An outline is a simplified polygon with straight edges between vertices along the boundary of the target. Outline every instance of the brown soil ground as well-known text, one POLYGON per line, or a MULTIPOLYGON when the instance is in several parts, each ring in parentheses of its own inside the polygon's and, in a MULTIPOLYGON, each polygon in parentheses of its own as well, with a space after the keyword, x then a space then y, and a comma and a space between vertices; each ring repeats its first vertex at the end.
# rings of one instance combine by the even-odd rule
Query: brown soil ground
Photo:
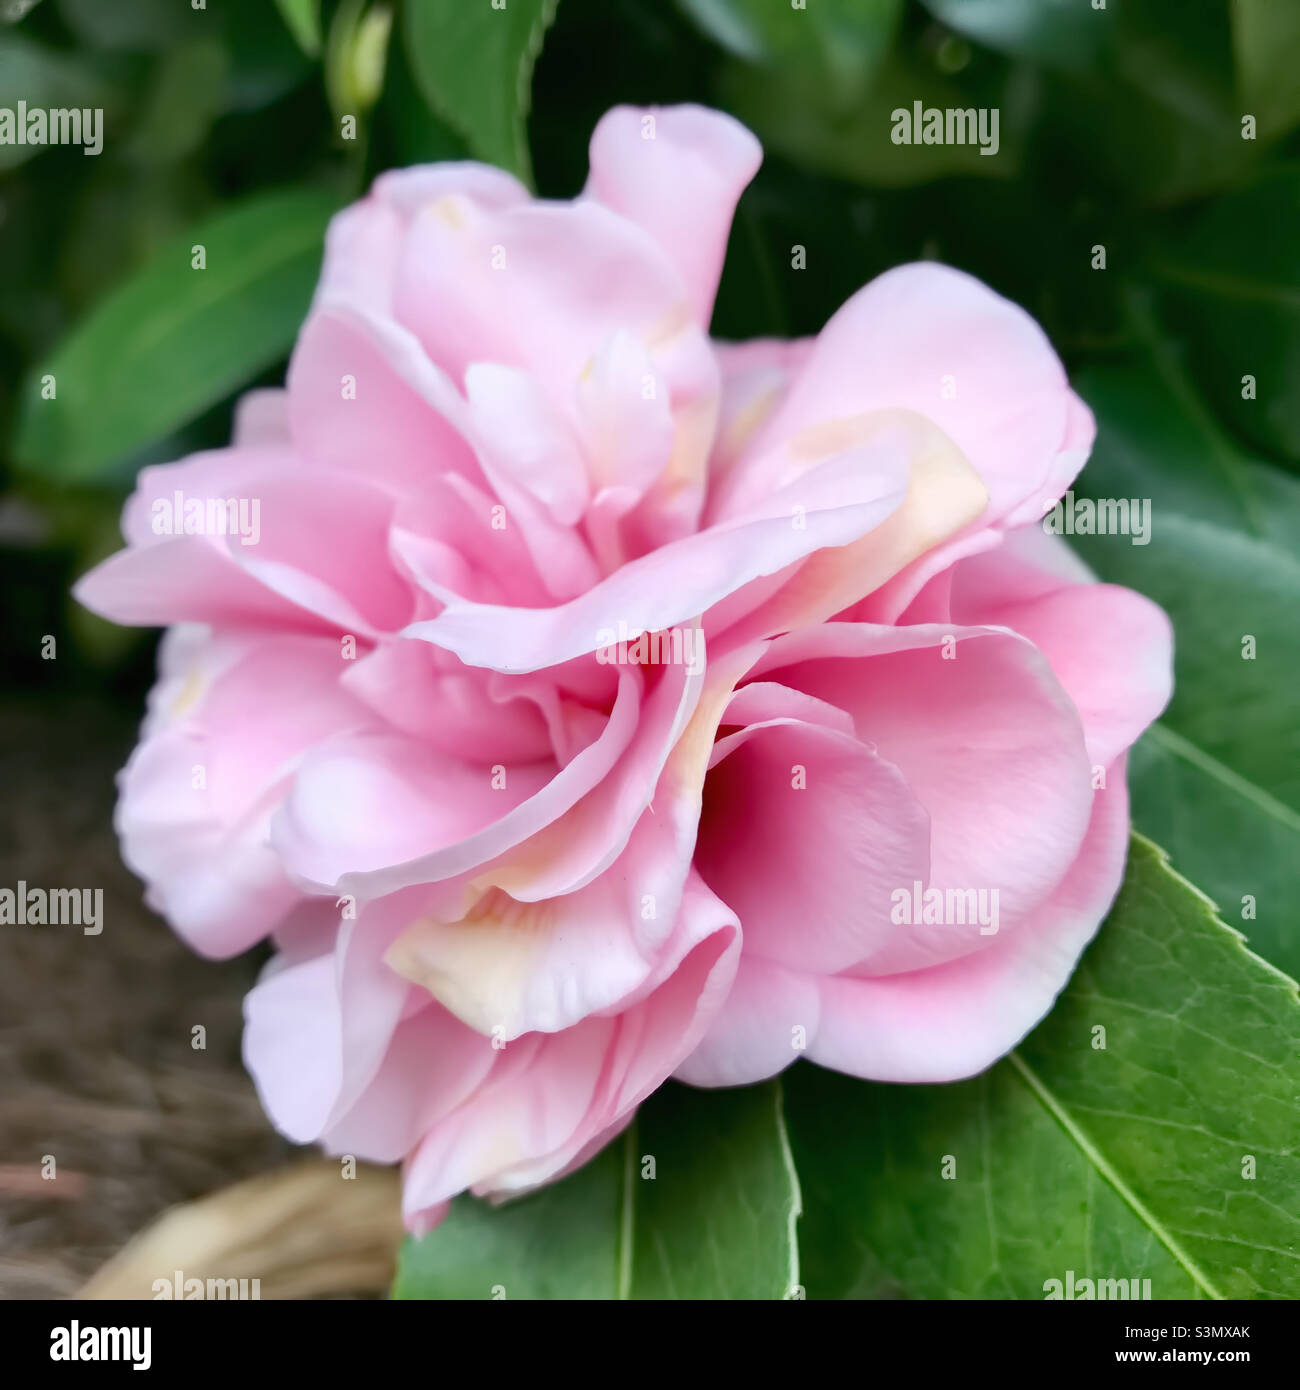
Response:
POLYGON ((55 1298, 72 1294, 99 1265, 164 1208, 281 1164, 294 1150, 271 1130, 240 1061, 241 997, 259 967, 254 955, 221 964, 196 958, 142 902, 142 887, 122 865, 111 823, 115 774, 134 743, 135 723, 107 704, 84 702, 0 705, 0 887, 103 887, 103 929, 96 937, 69 926, 0 926, 0 1298, 55 1298), (206 1051, 191 1049, 191 1029, 206 1027, 206 1051), (56 1178, 41 1179, 45 1155, 55 1156, 56 1178))

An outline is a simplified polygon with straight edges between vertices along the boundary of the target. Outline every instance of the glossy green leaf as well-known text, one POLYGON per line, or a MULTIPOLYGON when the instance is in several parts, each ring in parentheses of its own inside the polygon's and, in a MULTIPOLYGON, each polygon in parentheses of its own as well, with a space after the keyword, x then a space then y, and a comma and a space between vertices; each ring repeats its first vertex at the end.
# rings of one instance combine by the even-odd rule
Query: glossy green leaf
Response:
POLYGON ((375 126, 387 140, 392 166, 401 166, 446 160, 462 160, 469 157, 463 137, 431 111, 416 87, 410 69, 409 55, 399 47, 392 52, 382 100, 375 116, 375 126))
POLYGON ((1161 513, 1173 512, 1262 536, 1267 517, 1256 482, 1259 466, 1216 428, 1164 342, 1156 345, 1161 357, 1142 355, 1123 363, 1085 369, 1073 383, 1094 412, 1099 434, 1091 457, 1075 489, 1094 497, 1121 496, 1148 498, 1161 513))
POLYGON ((1300 568, 1293 551, 1300 532, 1300 482, 1246 453, 1218 428, 1144 304, 1133 305, 1133 323, 1142 351, 1127 363, 1083 372, 1076 383, 1097 417, 1098 435, 1091 460, 1075 486, 1080 494, 1151 501, 1151 539, 1138 547, 1126 536, 1075 537, 1075 546, 1101 578, 1139 589, 1163 605, 1174 623, 1176 683, 1170 708, 1134 751, 1130 767, 1134 822, 1168 850, 1175 866, 1192 877, 1216 901, 1224 918, 1245 932, 1255 951, 1300 978, 1300 745, 1293 692, 1300 677, 1300 645, 1293 616, 1300 601, 1300 568))
POLYGON ((1107 578, 1139 588, 1157 599, 1171 616, 1177 633, 1175 695, 1164 722, 1272 797, 1300 812, 1300 721, 1296 721, 1296 689, 1300 674, 1300 639, 1295 617, 1300 595, 1300 561, 1268 543, 1181 516, 1164 514, 1154 520, 1150 545, 1132 546, 1127 537, 1100 537, 1082 549, 1088 559, 1106 553, 1097 566, 1107 578))
POLYGON ((792 1143, 805 1195, 801 1248, 808 1297, 1045 1298, 1052 1280, 1151 1280, 1151 1298, 1295 1298, 1300 1291, 1300 1158, 1296 1142, 1296 1098, 1300 1091, 1300 1003, 1296 983, 1250 953, 1196 889, 1172 871, 1158 848, 1135 836, 1123 887, 1112 912, 1048 1019, 990 1073, 955 1085, 917 1088, 866 1084, 801 1065, 786 1080, 792 1143))
MULTIPOLYGON (((1065 179, 1062 191, 1101 190, 1147 206, 1169 205, 1240 183, 1262 145, 1241 141, 1239 104, 1235 94, 1227 7, 1223 2, 1188 5, 1183 0, 1143 0, 1137 4, 1111 3, 1110 39, 1086 70, 1057 75, 1046 90, 1048 114, 1043 124, 1065 179)), ((1080 4, 1075 22, 1084 24, 1092 7, 1080 4)))
POLYGON ((98 306, 25 381, 15 453, 21 463, 50 477, 85 480, 180 426, 246 383, 288 353, 309 304, 320 262, 325 226, 336 202, 320 190, 288 190, 260 196, 229 208, 163 249, 137 274, 98 306), (203 246, 207 267, 193 269, 194 246, 203 246), (45 379, 53 378, 55 398, 44 399, 45 379))
POLYGON ((823 78, 798 69, 773 72, 737 62, 723 70, 722 88, 725 104, 758 133, 766 146, 807 167, 879 188, 905 187, 958 173, 1007 180, 1019 173, 1027 124, 1036 96, 1036 78, 1026 70, 1002 69, 978 92, 958 84, 913 54, 895 53, 860 88, 852 105, 845 108, 829 91, 823 78), (965 142, 923 143, 923 128, 913 130, 917 102, 924 110, 985 112, 984 144, 977 137, 965 142))
POLYGON ((1133 824, 1168 847, 1175 865, 1197 876, 1199 886, 1215 901, 1224 920, 1241 930, 1254 951, 1294 978, 1300 978, 1300 817, 1165 724, 1156 724, 1130 753, 1128 774, 1133 824))
POLYGON ((174 0, 111 0, 57 0, 60 14, 71 31, 84 43, 110 50, 129 51, 163 51, 174 42, 203 33, 210 20, 210 11, 196 11, 187 3, 181 4, 174 0))
POLYGON ((1085 69, 1092 65, 1110 40, 1116 12, 1110 8, 1099 10, 1080 0, 921 0, 932 15, 959 34, 995 50, 1060 68, 1085 69))
POLYGON ((820 81, 822 97, 841 104, 851 101, 889 51, 904 12, 902 0, 823 0, 815 5, 796 10, 787 0, 678 0, 681 7, 703 32, 732 54, 748 62, 789 75, 796 72, 820 81))
POLYGON ((224 102, 225 109, 240 112, 257 111, 277 101, 296 86, 314 75, 316 68, 286 27, 280 14, 262 0, 224 0, 219 11, 207 11, 219 23, 221 35, 230 55, 230 71, 224 102))
POLYGON ((1243 929, 1262 954, 1300 977, 1300 722, 1296 718, 1296 691, 1300 678, 1300 643, 1295 616, 1300 600, 1300 562, 1275 545, 1210 523, 1157 511, 1149 545, 1132 547, 1125 537, 1099 537, 1079 549, 1101 576, 1148 593, 1169 613, 1175 629, 1175 688, 1170 707, 1144 743, 1144 757, 1135 764, 1134 819, 1143 829, 1163 834, 1179 865, 1206 882, 1226 918, 1243 929))
MULTIPOLYGON (((26 102, 29 110, 38 109, 116 107, 114 93, 97 73, 78 56, 70 56, 31 39, 26 34, 6 32, 0 45, 0 107, 16 113, 20 101, 26 102)), ((18 143, 0 144, 0 173, 49 150, 54 150, 65 159, 85 157, 81 148, 18 143)))
POLYGON ((647 1102, 625 1134, 571 1176, 536 1193, 495 1208, 471 1197, 458 1198, 445 1222, 421 1240, 409 1239, 402 1248, 394 1295, 406 1299, 775 1299, 798 1294, 799 1276, 795 1226, 802 1203, 785 1133, 780 1083, 716 1092, 666 1085, 647 1102))
POLYGON ((1300 6, 1269 0, 1230 0, 1233 48, 1243 112, 1256 115, 1260 136, 1267 137, 1284 133, 1300 121, 1300 84, 1295 81, 1296 54, 1300 47, 1300 6))
POLYGON ((463 134, 476 157, 498 165, 529 181, 531 168, 526 134, 532 72, 546 32, 555 15, 559 0, 513 0, 505 9, 465 4, 460 0, 409 0, 404 7, 404 38, 416 83, 434 112, 463 134))
POLYGON ((632 1243, 630 1296, 645 1298, 700 1299, 775 1299, 793 1295, 800 1285, 796 1224, 803 1204, 785 1129, 782 1083, 775 1081, 757 1086, 719 1091, 671 1085, 659 1091, 638 1117, 633 1151, 655 1162, 655 1179, 640 1182, 627 1229, 632 1243))
POLYGON ((1088 368, 1076 376, 1074 384, 1092 408, 1098 424, 1097 444, 1076 488, 1089 496, 1149 496, 1162 512, 1204 521, 1292 550, 1300 533, 1300 481, 1248 450, 1225 432, 1197 391, 1181 351, 1154 316, 1150 295, 1128 288, 1122 296, 1134 349, 1124 361, 1088 368))
POLYGON ((128 147, 128 154, 139 163, 172 164, 194 153, 208 135, 223 103, 228 75, 228 54, 224 45, 212 36, 177 45, 160 59, 128 147))
POLYGON ((1240 182, 1257 156, 1257 147, 1241 141, 1237 121, 1227 112, 1186 114, 1156 99, 1151 90, 1140 85, 1094 82, 1069 91, 1049 86, 1055 154, 1069 174, 1070 187, 1083 187, 1150 208, 1171 206, 1215 193, 1240 182), (1142 131, 1142 139, 1134 140, 1133 131, 1142 131))
POLYGON ((627 1135, 599 1154, 572 1176, 533 1195, 497 1207, 467 1196, 458 1197, 444 1223, 419 1240, 409 1236, 401 1248, 393 1297, 410 1300, 509 1299, 588 1300, 616 1298, 621 1271, 619 1236, 626 1167, 637 1160, 627 1135))
POLYGON ((304 53, 313 57, 320 53, 322 44, 321 11, 320 0, 275 0, 287 26, 304 53))
POLYGON ((1262 449, 1300 465, 1300 411, 1296 407, 1296 384, 1300 379, 1300 239, 1295 232, 1300 218, 1300 170, 1288 167, 1212 204, 1185 236, 1168 241, 1152 254, 1152 268, 1166 291, 1173 318, 1193 347, 1191 364, 1201 388, 1235 433, 1262 449))
POLYGON ((1184 0, 1143 0, 1138 4, 1116 4, 1116 30, 1113 57, 1116 71, 1133 86, 1185 120, 1192 132, 1198 125, 1208 128, 1226 116, 1233 137, 1239 140, 1229 12, 1222 0, 1189 6, 1184 0))
POLYGON ((23 18, 40 3, 40 0, 0 0, 0 23, 15 24, 23 18))

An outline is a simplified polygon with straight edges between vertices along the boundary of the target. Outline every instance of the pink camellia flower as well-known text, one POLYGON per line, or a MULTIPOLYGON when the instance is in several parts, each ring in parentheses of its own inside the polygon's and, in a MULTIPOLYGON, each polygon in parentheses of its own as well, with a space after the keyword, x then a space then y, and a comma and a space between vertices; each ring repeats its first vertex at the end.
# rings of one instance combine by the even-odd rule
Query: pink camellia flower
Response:
POLYGON ((118 829, 151 902, 199 952, 229 956, 270 935, 277 951, 247 1002, 246 1058, 277 1127, 294 1139, 405 1166, 406 1220, 427 1229, 461 1190, 499 1195, 541 1184, 585 1161, 667 1077, 721 1086, 772 1076, 799 1056, 861 1077, 938 1082, 978 1072, 1044 1015, 1115 896, 1126 852, 1125 752, 1168 698, 1170 639, 1164 615, 1134 593, 1093 583, 1039 520, 1083 465, 1094 429, 1039 328, 968 275, 926 263, 891 270, 855 295, 813 341, 714 343, 707 329, 734 204, 761 158, 753 136, 725 115, 686 108, 610 111, 594 133, 588 189, 570 203, 538 202, 504 172, 464 163, 391 172, 331 226, 320 286, 281 391, 244 401, 231 447, 144 472, 123 519, 128 546, 80 583, 81 600, 122 623, 169 625, 141 743, 122 776, 118 829))

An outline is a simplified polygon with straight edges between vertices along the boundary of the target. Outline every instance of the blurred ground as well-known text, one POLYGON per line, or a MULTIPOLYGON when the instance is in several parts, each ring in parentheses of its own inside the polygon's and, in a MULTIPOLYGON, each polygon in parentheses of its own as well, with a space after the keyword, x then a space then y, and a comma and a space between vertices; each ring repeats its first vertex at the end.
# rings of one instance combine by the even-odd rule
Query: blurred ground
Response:
POLYGON ((141 884, 123 867, 111 823, 115 775, 134 742, 135 722, 107 704, 89 698, 68 702, 0 703, 0 887, 103 887, 103 932, 87 937, 76 926, 0 926, 0 1298, 50 1298, 72 1294, 101 1263, 162 1209, 284 1162, 293 1149, 272 1132, 239 1059, 240 1001, 259 964, 254 956, 219 964, 196 957, 143 905, 141 884), (191 1049, 191 1029, 198 1023, 207 1028, 206 1051, 191 1049), (44 1155, 56 1159, 56 1179, 41 1180, 44 1155))

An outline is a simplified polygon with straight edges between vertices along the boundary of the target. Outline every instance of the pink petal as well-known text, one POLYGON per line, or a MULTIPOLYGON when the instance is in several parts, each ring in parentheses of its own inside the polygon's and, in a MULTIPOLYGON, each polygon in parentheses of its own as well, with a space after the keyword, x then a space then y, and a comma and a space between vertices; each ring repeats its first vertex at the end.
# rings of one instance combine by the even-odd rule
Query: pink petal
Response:
MULTIPOLYGON (((962 621, 1006 625, 1036 644, 1080 712, 1093 765, 1105 767, 1126 751, 1166 706, 1172 689, 1172 631, 1164 612, 1143 596, 1116 586, 1091 583, 1065 583, 1023 561, 1013 549, 1004 548, 959 564, 954 573, 953 612, 962 621)), ((1040 541, 1056 540, 1035 527, 1028 527, 1035 556, 1041 553, 1040 541)))
POLYGON ((398 1024, 378 1069, 354 1105, 331 1121, 321 1140, 332 1153, 353 1153, 372 1161, 390 1163, 404 1159, 436 1123, 473 1095, 491 1071, 500 1053, 494 1050, 493 1040, 469 1028, 431 1001, 398 1024))
POLYGON ((505 697, 491 692, 489 675, 480 668, 468 668, 425 642, 399 640, 384 644, 350 663, 342 678, 343 686, 395 729, 443 753, 485 766, 545 760, 554 752, 547 721, 535 700, 505 697))
POLYGON ((232 429, 232 448, 268 445, 285 445, 290 443, 287 392, 276 387, 247 391, 236 404, 232 429))
POLYGON ((467 411, 454 386, 426 358, 415 337, 392 321, 364 313, 348 303, 322 298, 301 332, 288 372, 289 417, 294 443, 304 461, 360 476, 401 496, 418 489, 432 477, 452 471, 477 478, 480 469, 465 435, 467 411))
POLYGON ((195 621, 313 631, 328 626, 362 636, 407 620, 413 611, 411 595, 386 560, 391 503, 383 493, 362 481, 331 473, 308 473, 289 450, 265 447, 198 454, 181 463, 145 469, 125 510, 123 528, 130 545, 82 578, 74 591, 81 602, 118 622, 147 625, 195 621), (239 505, 239 523, 250 522, 247 533, 169 535, 153 528, 176 516, 178 493, 182 520, 192 502, 239 505))
POLYGON ((757 172, 762 156, 760 144, 748 130, 729 116, 695 105, 658 108, 615 107, 598 122, 590 143, 590 174, 586 194, 646 229, 677 267, 690 293, 698 323, 708 326, 735 206, 743 189, 757 172))
MULTIPOLYGON (((868 595, 864 608, 913 567, 944 548, 985 509, 987 494, 978 476, 945 435, 922 417, 906 411, 881 411, 849 420, 828 422, 792 439, 786 449, 794 458, 852 444, 863 450, 893 448, 908 467, 907 488, 901 503, 880 526, 848 544, 819 550, 771 579, 725 598, 705 618, 709 633, 726 632, 729 643, 810 626, 840 614, 868 595)), ((711 501, 710 514, 729 516, 756 488, 759 495, 774 482, 772 455, 764 454, 756 460, 744 460, 723 482, 711 501)))
POLYGON ((245 1000, 244 1057, 265 1106, 280 1130, 298 1143, 314 1141, 352 1109, 379 1070, 407 1005, 410 986, 383 963, 383 952, 418 908, 416 896, 406 894, 364 908, 356 919, 340 920, 340 909, 326 899, 319 910, 336 921, 333 942, 316 956, 286 964, 274 958, 245 1000))
POLYGON ((405 632, 453 651, 466 663, 506 671, 529 671, 563 662, 613 642, 612 633, 655 632, 683 624, 751 581, 777 572, 823 547, 845 546, 879 527, 904 499, 908 464, 902 440, 888 432, 863 450, 850 449, 820 461, 789 460, 790 478, 781 490, 730 521, 671 543, 622 567, 587 593, 555 609, 515 609, 451 602, 440 617, 412 624, 405 632))
POLYGON ((337 214, 329 226, 317 298, 348 299, 358 308, 390 315, 393 311, 394 285, 402 242, 412 219, 443 198, 455 195, 470 198, 490 208, 528 200, 528 192, 508 173, 482 164, 449 162, 390 171, 377 177, 368 196, 337 214))
POLYGON ((427 914, 404 933, 389 952, 389 963, 475 1029, 511 1040, 531 1031, 552 1033, 577 1025, 584 1017, 625 1007, 658 986, 665 976, 665 960, 680 960, 681 944, 664 956, 664 941, 681 923, 681 908, 695 849, 701 793, 713 734, 733 668, 724 662, 714 675, 718 684, 697 707, 690 729, 675 743, 655 783, 634 752, 624 761, 643 775, 603 786, 526 849, 527 897, 513 895, 501 886, 519 882, 520 870, 508 857, 496 868, 478 872, 460 899, 449 895, 442 910, 427 914), (599 848, 600 858, 584 862, 574 850, 599 848), (592 830, 577 834, 582 817, 592 830), (564 892, 566 878, 579 884, 564 892))
POLYGON ((804 1054, 809 1040, 817 1034, 821 1007, 819 982, 811 975, 777 966, 753 957, 743 952, 734 984, 724 1004, 698 1046, 676 1069, 674 1076, 688 1084, 707 1087, 751 1084, 775 1075, 804 1054))
POLYGON ((504 778, 490 765, 472 764, 397 734, 370 732, 321 741, 302 761, 286 799, 272 820, 271 841, 288 869, 301 880, 324 888, 341 887, 349 876, 369 875, 441 851, 457 852, 547 786, 555 769, 549 761, 506 768, 504 778))
POLYGON ((894 1082, 947 1082, 977 1073, 1011 1049, 1050 1009, 1112 903, 1122 878, 1128 834, 1128 805, 1121 762, 1110 767, 1107 789, 1096 793, 1092 818, 1082 851, 1066 876, 1024 929, 996 937, 989 948, 933 968, 884 978, 835 978, 821 981, 821 1015, 808 1055, 819 1064, 857 1076, 894 1082))
POLYGON ((899 769, 862 744, 856 735, 782 717, 752 725, 719 741, 706 787, 696 864, 710 888, 738 914, 745 936, 745 958, 821 974, 845 969, 883 950, 899 932, 890 919, 892 889, 930 876, 930 821, 899 769))
POLYGON ((547 398, 567 412, 577 428, 581 382, 612 338, 623 333, 635 339, 650 357, 654 396, 667 402, 677 429, 674 451, 664 468, 662 506, 674 501, 688 520, 699 513, 717 410, 718 370, 704 331, 694 320, 685 285, 652 239, 638 227, 590 200, 569 204, 536 203, 492 211, 468 199, 448 198, 415 220, 406 245, 397 288, 398 318, 420 339, 431 360, 454 380, 461 380, 471 364, 488 363, 527 370, 547 398))
MULTIPOLYGON (((971 276, 936 264, 920 263, 889 270, 852 297, 824 327, 800 376, 752 449, 754 453, 820 422, 837 420, 885 407, 914 410, 940 426, 976 469, 990 493, 986 524, 1006 515, 1027 499, 1036 499, 1057 470, 1056 457, 1066 445, 1072 410, 1064 372, 1041 329, 1022 309, 997 295, 971 276)), ((1071 435, 1068 447, 1075 450, 1077 435, 1071 435)))
POLYGON ((502 1057, 525 1048, 513 1071, 497 1073, 468 1101, 430 1131, 406 1166, 403 1207, 409 1224, 425 1209, 468 1187, 481 1194, 519 1191, 556 1177, 596 1143, 615 1134, 637 1104, 658 1086, 697 1042, 730 989, 738 943, 733 918, 695 878, 685 896, 675 942, 679 954, 664 982, 641 1002, 611 1018, 590 1017, 569 1030, 543 1036, 531 1034, 507 1046, 502 1057))
POLYGON ((197 950, 223 957, 244 950, 271 930, 300 897, 269 846, 269 821, 299 759, 317 740, 370 722, 364 708, 341 689, 337 680, 343 664, 333 641, 300 637, 207 637, 199 630, 177 629, 164 640, 160 654, 162 677, 153 697, 146 735, 122 774, 116 822, 127 864, 150 885, 150 901, 197 950))
MULTIPOLYGON (((1078 717, 1044 659, 1028 641, 997 629, 919 625, 897 629, 836 622, 776 641, 754 670, 849 711, 857 734, 900 772, 931 821, 931 888, 999 889, 1003 930, 1024 920, 1065 875, 1083 841, 1091 805, 1089 767, 1078 717)), ((912 970, 961 955, 987 942, 972 925, 910 924, 905 931, 895 927, 870 955, 872 974, 912 970)), ((910 888, 905 878, 891 887, 910 888)))

